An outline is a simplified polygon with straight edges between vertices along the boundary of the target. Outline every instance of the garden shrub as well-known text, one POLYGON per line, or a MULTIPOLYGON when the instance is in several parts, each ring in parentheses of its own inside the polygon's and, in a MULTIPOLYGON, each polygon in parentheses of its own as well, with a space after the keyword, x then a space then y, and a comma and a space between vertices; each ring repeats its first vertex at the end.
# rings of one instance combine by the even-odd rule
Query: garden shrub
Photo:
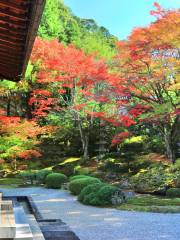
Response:
POLYGON ((97 193, 96 198, 93 203, 97 205, 105 206, 106 205, 111 205, 112 203, 112 197, 115 193, 116 192, 120 190, 116 187, 109 184, 108 184, 104 186, 103 185, 97 193))
POLYGON ((105 183, 97 183, 89 185, 84 188, 83 189, 80 193, 78 197, 78 200, 84 203, 85 203, 85 200, 86 196, 87 196, 92 193, 97 193, 97 192, 101 187, 105 185, 105 183))
POLYGON ((69 164, 67 165, 57 165, 52 168, 53 171, 59 173, 61 173, 69 177, 70 176, 74 174, 74 165, 73 164, 69 164))
POLYGON ((160 162, 158 166, 156 163, 155 167, 152 167, 152 166, 146 169, 142 169, 135 175, 130 178, 130 182, 135 190, 138 192, 143 193, 151 193, 155 192, 165 194, 167 186, 168 187, 172 187, 176 178, 176 174, 171 172, 170 168, 162 165, 160 162))
POLYGON ((180 188, 171 188, 167 190, 166 195, 166 196, 174 198, 180 198, 180 188))
POLYGON ((43 169, 45 170, 41 170, 37 172, 36 173, 36 180, 40 183, 44 184, 45 182, 46 177, 53 172, 51 171, 53 170, 49 170, 43 169))
POLYGON ((180 170, 180 159, 178 158, 173 166, 173 169, 176 170, 180 170))
POLYGON ((75 166, 75 173, 81 175, 86 175, 90 174, 90 168, 86 167, 77 166, 76 168, 75 166))
POLYGON ((36 173, 31 171, 24 171, 19 173, 19 177, 23 179, 25 181, 30 181, 31 184, 34 184, 34 182, 36 179, 36 173))
POLYGON ((117 192, 121 192, 120 196, 122 200, 121 202, 125 201, 124 200, 124 194, 116 187, 109 184, 101 183, 96 183, 98 184, 93 184, 86 187, 82 190, 78 197, 78 200, 83 203, 86 204, 96 206, 103 206, 112 205, 112 199, 113 195, 117 192))
POLYGON ((138 153, 140 152, 144 152, 142 151, 146 150, 146 136, 136 136, 125 140, 123 144, 121 144, 121 151, 129 153, 130 152, 138 153))
POLYGON ((63 159, 65 160, 61 163, 57 165, 52 168, 53 171, 56 172, 62 173, 69 177, 70 176, 74 174, 75 170, 74 170, 77 165, 77 162, 81 160, 80 158, 73 157, 69 157, 71 158, 63 159))
POLYGON ((153 135, 153 137, 149 137, 148 139, 147 146, 147 150, 149 150, 151 152, 155 153, 159 153, 164 154, 165 150, 165 145, 160 136, 157 136, 157 137, 153 135))
POLYGON ((99 179, 91 177, 85 177, 87 178, 82 178, 71 181, 69 185, 69 190, 70 190, 72 194, 77 195, 79 195, 83 188, 91 184, 100 183, 102 182, 99 179))
POLYGON ((122 159, 107 158, 107 159, 100 163, 98 169, 99 167, 99 170, 106 172, 121 173, 128 172, 129 167, 128 166, 126 162, 122 162, 122 159))
POLYGON ((77 179, 86 178, 90 176, 84 175, 76 175, 71 177, 70 176, 70 181, 76 180, 77 179))
POLYGON ((46 181, 46 185, 48 188, 52 188, 57 189, 61 188, 62 184, 66 182, 67 180, 67 176, 63 174, 57 173, 53 173, 49 174, 46 178, 45 183, 46 181))

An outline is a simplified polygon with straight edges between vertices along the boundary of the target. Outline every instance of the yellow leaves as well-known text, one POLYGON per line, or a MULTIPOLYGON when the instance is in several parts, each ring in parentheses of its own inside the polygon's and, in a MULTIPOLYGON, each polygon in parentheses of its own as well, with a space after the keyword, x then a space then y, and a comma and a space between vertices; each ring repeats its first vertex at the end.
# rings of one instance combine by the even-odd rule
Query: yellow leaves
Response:
POLYGON ((170 92, 171 91, 180 90, 180 82, 178 83, 176 83, 169 87, 170 92))

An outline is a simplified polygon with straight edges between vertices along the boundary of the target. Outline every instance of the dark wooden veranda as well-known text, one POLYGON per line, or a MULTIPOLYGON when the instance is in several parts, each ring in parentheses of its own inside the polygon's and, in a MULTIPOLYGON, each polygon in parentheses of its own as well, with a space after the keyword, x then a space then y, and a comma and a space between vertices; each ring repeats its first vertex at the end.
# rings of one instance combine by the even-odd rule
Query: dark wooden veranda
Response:
POLYGON ((24 74, 26 69, 36 35, 41 18, 43 10, 45 4, 45 0, 0 0, 0 79, 6 79, 14 81, 19 81, 24 74))

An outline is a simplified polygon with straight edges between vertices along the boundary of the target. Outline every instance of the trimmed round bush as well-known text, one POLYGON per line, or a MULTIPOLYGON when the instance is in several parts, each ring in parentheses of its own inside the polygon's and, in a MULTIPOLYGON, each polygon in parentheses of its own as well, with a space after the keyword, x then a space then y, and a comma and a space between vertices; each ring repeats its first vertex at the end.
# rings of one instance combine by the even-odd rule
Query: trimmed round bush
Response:
POLYGON ((70 181, 76 180, 77 179, 86 178, 90 176, 84 175, 76 175, 71 177, 70 176, 70 181))
POLYGON ((82 178, 71 181, 69 185, 69 189, 71 192, 71 193, 75 195, 79 195, 83 188, 89 185, 97 183, 101 183, 101 181, 99 179, 91 177, 85 177, 87 178, 82 178))
POLYGON ((43 169, 45 170, 41 170, 37 172, 36 173, 36 179, 39 183, 43 183, 44 185, 46 177, 53 172, 50 170, 43 169))
POLYGON ((57 173, 51 173, 53 174, 49 174, 46 178, 45 183, 46 181, 46 185, 48 188, 52 188, 57 189, 61 188, 62 184, 66 182, 67 180, 67 176, 63 174, 57 173))
MULTIPOLYGON (((109 184, 103 183, 96 183, 98 184, 93 184, 86 187, 82 190, 78 197, 78 200, 83 203, 88 205, 99 206, 103 206, 112 205, 112 198, 116 192, 120 192, 119 188, 116 187, 109 184)), ((122 203, 124 200, 124 196, 123 192, 120 196, 122 200, 122 203)))
POLYGON ((167 190, 166 195, 166 196, 174 198, 180 198, 180 188, 171 188, 167 190))
POLYGON ((97 205, 105 206, 106 205, 111 205, 112 203, 112 197, 118 190, 119 192, 119 188, 116 187, 109 184, 106 185, 101 187, 99 191, 97 192, 96 197, 98 199, 94 200, 94 204, 97 205))
POLYGON ((81 202, 85 203, 85 198, 92 193, 96 193, 95 194, 99 191, 102 186, 107 185, 104 183, 97 183, 89 185, 84 188, 83 188, 78 197, 78 200, 81 202))

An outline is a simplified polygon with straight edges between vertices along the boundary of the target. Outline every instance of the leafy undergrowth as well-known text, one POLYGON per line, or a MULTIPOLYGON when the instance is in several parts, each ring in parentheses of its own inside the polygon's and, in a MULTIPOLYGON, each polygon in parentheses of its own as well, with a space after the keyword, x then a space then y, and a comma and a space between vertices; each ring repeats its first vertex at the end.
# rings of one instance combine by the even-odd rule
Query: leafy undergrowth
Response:
POLYGON ((17 187, 21 185, 23 185, 23 183, 24 183, 22 179, 16 178, 0 178, 0 184, 1 188, 3 187, 8 188, 12 188, 17 187))
POLYGON ((154 196, 147 195, 145 196, 139 196, 131 198, 126 202, 128 203, 122 204, 123 205, 117 207, 117 209, 122 210, 135 211, 150 212, 169 213, 180 213, 180 198, 172 198, 174 199, 158 197, 154 196))
POLYGON ((0 185, 17 184, 22 184, 23 182, 23 180, 18 178, 3 178, 1 179, 0 180, 0 185))

